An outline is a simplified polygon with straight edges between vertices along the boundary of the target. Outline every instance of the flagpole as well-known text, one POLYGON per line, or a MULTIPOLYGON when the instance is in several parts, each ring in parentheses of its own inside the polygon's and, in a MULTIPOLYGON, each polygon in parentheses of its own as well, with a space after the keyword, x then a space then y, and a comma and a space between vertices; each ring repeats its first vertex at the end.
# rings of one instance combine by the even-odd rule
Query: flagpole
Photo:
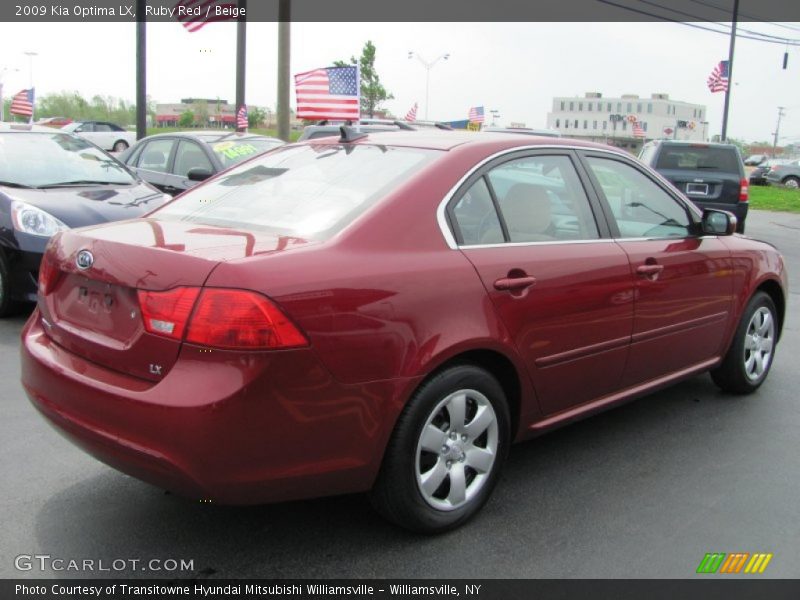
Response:
POLYGON ((136 112, 136 139, 139 140, 146 136, 147 117, 146 81, 146 0, 137 0, 136 7, 136 112))
POLYGON ((730 96, 733 80, 732 78, 734 53, 738 14, 739 0, 734 0, 729 50, 728 65, 728 84, 725 92, 725 96, 721 140, 724 143, 727 139, 727 128, 729 112, 730 96))
POLYGON ((290 57, 291 13, 290 0, 278 0, 278 70, 277 93, 277 133, 279 138, 285 141, 289 141, 290 131, 290 116, 289 107, 290 85, 290 57))
POLYGON ((238 127, 238 113, 245 104, 245 88, 246 44, 246 18, 245 16, 247 0, 238 0, 239 15, 237 25, 237 45, 236 68, 236 97, 237 131, 243 130, 238 127))

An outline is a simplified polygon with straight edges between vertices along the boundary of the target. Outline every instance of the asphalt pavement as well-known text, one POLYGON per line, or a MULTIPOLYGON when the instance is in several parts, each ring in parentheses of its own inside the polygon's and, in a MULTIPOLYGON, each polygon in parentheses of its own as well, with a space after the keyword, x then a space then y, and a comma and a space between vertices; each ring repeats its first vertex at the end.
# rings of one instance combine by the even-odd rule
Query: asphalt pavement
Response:
POLYGON ((748 235, 774 243, 786 256, 791 284, 787 322, 769 379, 753 397, 735 397, 720 393, 708 376, 698 376, 672 388, 514 447, 493 498, 477 518, 456 532, 433 537, 415 535, 393 527, 375 515, 362 495, 244 508, 223 507, 184 500, 112 470, 65 441, 32 409, 19 384, 18 338, 26 315, 0 321, 0 420, 3 534, 0 540, 0 577, 84 577, 118 575, 142 577, 224 577, 627 578, 691 578, 706 552, 766 552, 774 555, 762 577, 800 578, 800 374, 797 357, 800 353, 800 215, 753 211, 748 218, 748 235), (189 569, 169 572, 155 570, 175 566, 168 562, 146 564, 151 559, 192 561, 189 569), (107 571, 74 570, 68 561, 101 560, 92 564, 107 571), (48 554, 50 559, 24 558, 48 554))

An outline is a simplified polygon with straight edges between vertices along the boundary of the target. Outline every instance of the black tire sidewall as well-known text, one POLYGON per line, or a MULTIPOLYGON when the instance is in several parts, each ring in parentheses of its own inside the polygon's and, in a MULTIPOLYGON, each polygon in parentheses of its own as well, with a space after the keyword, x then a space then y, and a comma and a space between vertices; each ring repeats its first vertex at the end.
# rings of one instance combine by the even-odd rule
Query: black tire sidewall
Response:
POLYGON ((2 286, 3 295, 0 298, 0 317, 3 317, 11 313, 13 305, 11 297, 10 274, 9 266, 4 253, 2 249, 0 249, 0 286, 2 286))
POLYGON ((510 421, 508 405, 502 387, 493 376, 483 369, 472 365, 458 365, 445 370, 430 379, 420 387, 409 402, 397 424, 384 460, 384 464, 378 485, 390 485, 394 493, 399 495, 400 515, 385 515, 401 526, 420 532, 433 533, 455 528, 473 516, 485 504, 498 480, 510 443, 510 421), (494 409, 498 425, 498 446, 497 457, 487 480, 475 498, 463 507, 449 511, 438 510, 426 502, 419 489, 416 479, 416 449, 422 429, 436 406, 447 396, 460 389, 473 389, 485 395, 494 409), (393 482, 380 480, 387 477, 396 478, 393 482))

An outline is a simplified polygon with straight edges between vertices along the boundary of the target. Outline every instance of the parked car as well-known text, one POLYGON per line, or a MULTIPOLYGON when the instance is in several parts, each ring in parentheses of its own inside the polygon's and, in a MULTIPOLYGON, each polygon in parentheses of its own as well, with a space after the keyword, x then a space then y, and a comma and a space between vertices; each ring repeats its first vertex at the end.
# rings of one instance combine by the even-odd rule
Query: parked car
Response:
POLYGON ((450 132, 360 133, 346 128, 342 137, 284 146, 224 172, 142 219, 63 232, 51 241, 41 273, 38 307, 22 331, 22 383, 31 401, 55 427, 92 455, 121 470, 194 499, 247 504, 367 490, 375 507, 393 522, 418 531, 436 532, 456 527, 474 515, 489 498, 511 444, 707 371, 724 391, 754 393, 768 376, 785 317, 787 275, 781 254, 769 244, 734 235, 736 220, 729 212, 697 208, 655 172, 620 150, 577 140, 450 132), (97 315, 87 297, 107 302, 97 315))
POLYGON ((121 152, 133 145, 136 141, 136 134, 116 124, 110 122, 96 121, 76 121, 64 125, 61 129, 66 132, 73 133, 90 141, 104 150, 116 152, 121 152))
POLYGON ((750 185, 768 185, 768 182, 766 178, 766 173, 774 166, 790 162, 784 159, 770 159, 763 162, 752 171, 749 176, 749 181, 750 185))
POLYGON ((765 176, 768 183, 773 184, 780 184, 792 189, 798 189, 800 186, 800 160, 794 160, 782 164, 778 164, 771 167, 765 176))
POLYGON ((58 117, 50 117, 39 120, 34 124, 38 125, 56 128, 61 128, 64 126, 73 122, 71 118, 56 116, 58 117))
POLYGON ((743 234, 748 210, 749 184, 738 148, 730 144, 689 142, 666 140, 655 140, 644 145, 639 156, 644 163, 653 168, 668 180, 700 208, 711 208, 729 211, 737 217, 737 231, 743 234))
POLYGON ((755 154, 747 157, 744 161, 744 166, 756 166, 761 165, 768 160, 767 155, 763 154, 755 154))
POLYGON ((8 315, 19 301, 35 302, 40 261, 48 240, 53 234, 71 228, 140 216, 164 203, 165 196, 130 173, 125 166, 87 141, 62 131, 46 127, 0 123, 0 317, 8 315))
POLYGON ((284 144, 280 139, 254 134, 219 131, 195 131, 159 134, 146 137, 120 156, 121 160, 143 179, 164 192, 175 195, 184 191, 228 167, 284 144))
POLYGON ((538 129, 519 127, 496 127, 491 126, 481 129, 485 132, 492 132, 513 133, 543 137, 561 137, 561 133, 557 130, 545 129, 538 129))

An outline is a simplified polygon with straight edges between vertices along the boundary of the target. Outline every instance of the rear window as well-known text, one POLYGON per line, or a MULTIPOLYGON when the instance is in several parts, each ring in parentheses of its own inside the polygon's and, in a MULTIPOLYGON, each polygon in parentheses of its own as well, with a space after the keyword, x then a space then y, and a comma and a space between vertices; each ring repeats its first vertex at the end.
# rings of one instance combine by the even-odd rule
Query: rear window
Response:
POLYGON ((289 146, 235 167, 205 184, 187 192, 154 214, 156 218, 200 223, 214 226, 263 231, 278 236, 296 237, 306 240, 324 240, 335 234, 393 189, 442 153, 434 150, 364 145, 349 146, 335 145, 289 146))
POLYGON ((741 173, 740 158, 735 149, 730 148, 691 146, 663 146, 654 168, 659 169, 677 169, 718 171, 737 174, 741 173))

